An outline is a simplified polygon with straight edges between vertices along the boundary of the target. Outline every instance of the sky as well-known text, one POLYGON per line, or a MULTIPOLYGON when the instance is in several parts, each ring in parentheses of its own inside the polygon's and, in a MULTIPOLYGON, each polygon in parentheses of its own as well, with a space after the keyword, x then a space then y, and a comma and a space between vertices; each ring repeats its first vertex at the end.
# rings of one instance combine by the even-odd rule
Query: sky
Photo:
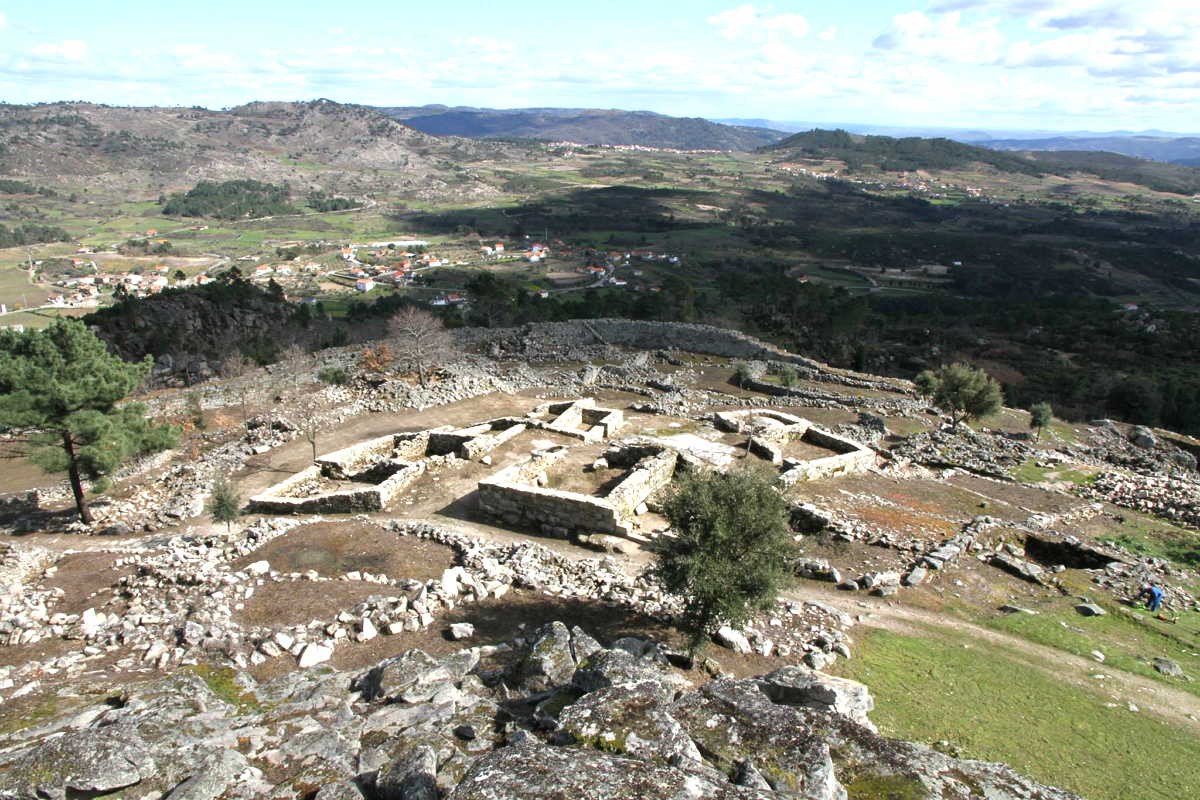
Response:
POLYGON ((194 3, 130 0, 0 0, 0 100, 13 103, 79 99, 116 105, 232 106, 255 100, 330 100, 392 107, 435 103, 506 108, 548 106, 644 109, 673 115, 988 129, 1200 131, 1200 0, 862 0, 749 3, 696 0, 470 2, 217 0, 194 3))

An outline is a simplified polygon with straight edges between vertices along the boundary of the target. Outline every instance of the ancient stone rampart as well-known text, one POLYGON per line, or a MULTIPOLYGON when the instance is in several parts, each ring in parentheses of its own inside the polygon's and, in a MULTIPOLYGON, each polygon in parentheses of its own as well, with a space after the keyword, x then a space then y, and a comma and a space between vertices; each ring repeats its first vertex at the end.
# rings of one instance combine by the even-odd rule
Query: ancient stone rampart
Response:
POLYGON ((836 368, 800 355, 794 354, 741 332, 709 325, 616 319, 593 319, 528 324, 519 328, 501 329, 464 329, 458 333, 465 344, 513 354, 520 353, 535 357, 574 358, 580 354, 576 351, 614 346, 645 350, 677 350, 743 360, 773 361, 793 365, 806 379, 909 393, 913 392, 911 382, 884 378, 836 368))

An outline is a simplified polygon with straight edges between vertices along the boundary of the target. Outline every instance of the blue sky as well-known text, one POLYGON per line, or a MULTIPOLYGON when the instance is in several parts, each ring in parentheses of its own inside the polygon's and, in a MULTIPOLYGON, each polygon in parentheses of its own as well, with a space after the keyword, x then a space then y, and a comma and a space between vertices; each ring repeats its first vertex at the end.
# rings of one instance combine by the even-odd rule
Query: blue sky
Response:
POLYGON ((230 106, 253 100, 328 98, 377 105, 461 104, 500 107, 547 106, 635 108, 692 116, 987 128, 1200 130, 1200 0, 872 0, 756 3, 655 0, 597 2, 378 2, 308 3, 295 0, 208 0, 203 3, 0 0, 0 99, 10 102, 85 100, 124 105, 230 106))

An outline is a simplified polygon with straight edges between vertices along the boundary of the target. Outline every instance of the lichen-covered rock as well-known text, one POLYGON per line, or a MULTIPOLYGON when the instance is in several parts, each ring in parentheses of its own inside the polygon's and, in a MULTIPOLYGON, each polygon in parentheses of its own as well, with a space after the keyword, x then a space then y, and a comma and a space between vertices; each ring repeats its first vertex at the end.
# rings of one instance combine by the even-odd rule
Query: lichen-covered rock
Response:
POLYGON ((438 794, 436 779, 438 761, 436 752, 429 746, 417 746, 407 753, 379 775, 376 785, 376 790, 381 800, 437 800, 438 794))
POLYGON ((722 679, 709 684, 680 698, 671 708, 672 716, 679 721, 696 743, 704 757, 724 772, 731 775, 746 755, 752 755, 755 765, 774 791, 809 800, 839 800, 846 795, 835 776, 829 749, 809 715, 796 708, 774 704, 754 681, 722 679))
POLYGON ((156 766, 146 742, 127 726, 113 726, 68 732, 49 739, 27 752, 14 763, 0 766, 0 792, 12 792, 10 796, 23 798, 54 797, 87 797, 109 793, 139 784, 142 780, 155 776, 156 766))
POLYGON ((636 657, 624 650, 599 650, 581 662, 570 679, 572 686, 585 693, 612 686, 628 684, 653 683, 664 698, 669 699, 676 692, 689 687, 688 681, 676 673, 668 671, 651 660, 636 657))
POLYGON ((560 729, 584 745, 608 752, 633 756, 663 764, 677 764, 684 760, 700 764, 702 757, 687 732, 668 712, 660 682, 643 681, 639 683, 624 683, 599 689, 588 694, 564 710, 560 720, 560 729))
POLYGON ((726 783, 721 785, 709 778, 675 768, 652 765, 640 760, 577 747, 548 747, 531 742, 520 746, 503 748, 477 760, 447 800, 634 800, 766 800, 774 796, 770 793, 726 783))
POLYGON ((520 677, 523 684, 531 691, 545 691, 556 685, 568 682, 575 669, 575 662, 571 645, 571 633, 563 623, 555 621, 539 630, 533 637, 533 643, 521 666, 520 677))
POLYGON ((221 797, 248 772, 257 773, 242 754, 234 750, 224 750, 214 754, 205 760, 196 773, 171 790, 164 800, 214 800, 221 797))

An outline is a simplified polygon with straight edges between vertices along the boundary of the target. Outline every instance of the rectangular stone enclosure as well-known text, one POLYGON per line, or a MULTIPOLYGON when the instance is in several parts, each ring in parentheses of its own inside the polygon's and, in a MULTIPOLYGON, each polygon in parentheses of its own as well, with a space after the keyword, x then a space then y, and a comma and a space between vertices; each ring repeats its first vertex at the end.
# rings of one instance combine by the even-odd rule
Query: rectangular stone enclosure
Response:
POLYGON ((875 453, 869 448, 857 442, 816 427, 808 420, 779 411, 754 409, 720 412, 713 414, 714 425, 720 430, 748 434, 747 447, 751 453, 781 468, 780 482, 788 486, 801 482, 867 471, 875 462, 875 453), (784 449, 788 441, 801 441, 823 449, 833 451, 834 455, 813 459, 788 458, 784 456, 784 449))
POLYGON ((382 510, 397 494, 425 471, 431 431, 391 434, 366 441, 318 458, 314 464, 249 500, 247 511, 251 513, 354 513, 382 510))
POLYGON ((574 534, 607 534, 629 537, 633 530, 632 520, 654 494, 668 485, 673 478, 679 455, 668 448, 652 445, 611 448, 604 456, 609 465, 627 470, 618 483, 601 496, 547 488, 549 468, 567 455, 568 449, 560 445, 533 453, 528 460, 501 470, 478 483, 479 508, 485 513, 511 526, 534 528, 548 535, 565 538, 574 534))

